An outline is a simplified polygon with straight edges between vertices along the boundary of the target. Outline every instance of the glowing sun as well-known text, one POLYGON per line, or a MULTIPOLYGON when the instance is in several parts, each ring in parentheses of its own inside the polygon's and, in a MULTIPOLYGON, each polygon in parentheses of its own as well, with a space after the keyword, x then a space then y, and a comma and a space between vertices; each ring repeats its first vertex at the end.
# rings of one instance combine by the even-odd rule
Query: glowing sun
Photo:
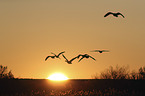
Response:
POLYGON ((51 75, 46 79, 57 81, 68 80, 68 79, 64 74, 60 73, 55 73, 51 75))

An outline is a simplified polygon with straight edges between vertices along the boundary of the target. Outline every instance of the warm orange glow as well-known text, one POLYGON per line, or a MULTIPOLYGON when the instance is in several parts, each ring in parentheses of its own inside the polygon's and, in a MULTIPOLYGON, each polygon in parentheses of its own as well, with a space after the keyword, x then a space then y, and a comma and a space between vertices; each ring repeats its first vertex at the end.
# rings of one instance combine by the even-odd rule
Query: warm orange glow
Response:
POLYGON ((68 80, 68 79, 64 74, 60 73, 55 73, 51 75, 46 79, 57 81, 68 80))

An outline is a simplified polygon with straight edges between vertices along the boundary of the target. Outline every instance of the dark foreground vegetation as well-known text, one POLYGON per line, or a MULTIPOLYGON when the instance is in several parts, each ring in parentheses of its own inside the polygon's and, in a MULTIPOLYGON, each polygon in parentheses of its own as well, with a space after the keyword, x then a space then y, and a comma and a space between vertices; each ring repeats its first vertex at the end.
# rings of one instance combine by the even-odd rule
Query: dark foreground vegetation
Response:
POLYGON ((57 81, 52 81, 44 79, 18 79, 14 78, 14 76, 11 71, 8 71, 7 66, 4 66, 0 65, 0 96, 145 96, 145 67, 141 67, 136 73, 135 71, 129 72, 130 71, 126 68, 128 67, 122 67, 118 66, 114 67, 111 66, 100 74, 100 76, 96 75, 93 76, 94 79, 77 80, 57 81))
POLYGON ((128 80, 124 79, 122 80, 104 79, 94 79, 76 80, 58 81, 52 81, 44 79, 0 79, 0 96, 145 96, 145 80, 128 80))

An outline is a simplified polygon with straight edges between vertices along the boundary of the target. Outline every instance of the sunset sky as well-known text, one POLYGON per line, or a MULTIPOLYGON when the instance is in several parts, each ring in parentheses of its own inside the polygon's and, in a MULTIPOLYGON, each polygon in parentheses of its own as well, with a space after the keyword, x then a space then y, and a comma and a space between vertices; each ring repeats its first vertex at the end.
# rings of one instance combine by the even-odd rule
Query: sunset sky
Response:
POLYGON ((130 71, 135 70, 137 71, 140 67, 145 66, 145 5, 145 0, 1 0, 0 3, 0 65, 7 66, 8 70, 12 70, 12 72, 16 78, 37 78, 41 79, 46 78, 50 75, 54 73, 59 72, 65 74, 68 78, 79 79, 90 79, 92 75, 99 73, 103 71, 110 66, 129 66, 130 71), (67 64, 62 56, 60 56, 61 59, 49 59, 45 61, 46 56, 51 55, 51 51, 57 54, 63 51, 65 51, 64 55, 69 59, 73 58, 79 54, 88 54, 94 57, 96 61, 89 59, 84 59, 78 63, 76 59, 71 64, 67 64), (121 12, 125 17, 123 19, 120 15, 118 18, 111 16, 104 18, 104 16, 108 11, 115 12, 121 12), (111 51, 103 54, 89 52, 96 49, 106 49, 111 51))

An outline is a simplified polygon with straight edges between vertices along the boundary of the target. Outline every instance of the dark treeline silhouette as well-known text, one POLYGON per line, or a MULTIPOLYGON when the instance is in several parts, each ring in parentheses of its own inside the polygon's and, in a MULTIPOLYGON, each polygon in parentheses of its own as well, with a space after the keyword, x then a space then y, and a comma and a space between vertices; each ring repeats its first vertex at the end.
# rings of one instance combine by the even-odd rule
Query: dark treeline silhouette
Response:
POLYGON ((131 72, 130 73, 128 67, 123 67, 125 66, 121 67, 117 65, 116 67, 111 66, 107 69, 106 69, 102 72, 101 72, 99 77, 97 74, 91 77, 94 79, 132 79, 136 80, 143 79, 145 80, 145 66, 140 68, 139 68, 138 72, 133 71, 131 72))
POLYGON ((143 68, 142 66, 139 70, 139 72, 137 76, 138 79, 145 79, 145 65, 143 68))
MULTIPOLYGON (((51 80, 43 79, 15 79, 0 79, 0 96, 65 96, 91 96, 145 96, 145 87, 144 89, 145 81, 145 67, 141 67, 138 72, 132 71, 134 72, 129 73, 128 68, 129 67, 122 67, 116 66, 115 68, 111 66, 108 69, 101 73, 101 78, 99 79, 71 79, 66 81, 60 82, 52 82, 51 80)), ((12 72, 11 71, 7 72, 7 67, 4 67, 1 65, 0 73, 4 75, 2 76, 8 76, 8 77, 12 76, 13 78, 13 74, 9 75, 7 74, 12 72)))
MULTIPOLYGON (((145 65, 144 67, 140 67, 137 72, 135 71, 129 72, 129 68, 124 66, 122 67, 121 67, 117 65, 118 66, 112 67, 114 66, 110 66, 107 70, 106 68, 103 72, 101 72, 99 77, 98 74, 93 75, 92 78, 95 79, 129 79, 140 80, 142 80, 140 79, 145 80, 145 65)), ((14 76, 11 71, 8 71, 7 66, 0 65, 0 79, 14 79, 14 76)), ((71 64, 71 63, 73 60, 69 63, 71 64)), ((77 58, 79 57, 74 57, 77 58)))
POLYGON ((10 79, 14 78, 14 76, 10 70, 8 73, 7 66, 4 66, 0 65, 0 79, 10 79))
POLYGON ((145 96, 145 90, 144 86, 145 84, 145 80, 129 80, 125 79, 121 80, 109 79, 79 79, 69 80, 62 82, 53 82, 49 80, 43 79, 14 79, 8 80, 0 79, 0 86, 1 84, 0 91, 0 96, 145 96))

